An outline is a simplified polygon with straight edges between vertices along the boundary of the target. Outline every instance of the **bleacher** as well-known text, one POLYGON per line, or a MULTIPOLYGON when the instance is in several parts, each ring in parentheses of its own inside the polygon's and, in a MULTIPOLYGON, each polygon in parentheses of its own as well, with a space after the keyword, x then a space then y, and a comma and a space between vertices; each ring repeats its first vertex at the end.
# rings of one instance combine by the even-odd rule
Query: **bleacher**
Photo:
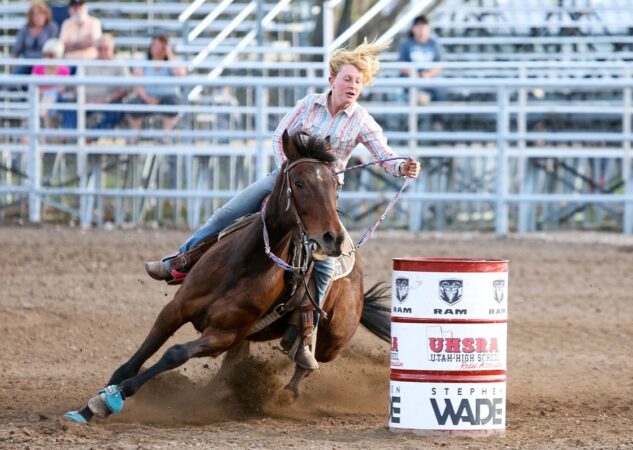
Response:
POLYGON ((471 1, 447 0, 434 11, 432 26, 443 48, 446 60, 457 61, 574 60, 594 60, 598 59, 619 60, 631 57, 633 46, 633 4, 625 0, 576 1, 572 0, 555 1, 521 0, 493 1, 471 1))
MULTIPOLYGON (((633 53, 632 19, 633 5, 613 0, 591 1, 490 1, 448 0, 436 3, 427 13, 443 54, 441 79, 455 82, 444 87, 448 100, 421 105, 405 101, 400 87, 377 85, 366 90, 362 102, 383 126, 396 151, 417 155, 425 164, 429 191, 492 190, 495 166, 489 164, 490 156, 473 159, 467 153, 486 155, 497 145, 498 93, 494 80, 603 80, 630 79, 629 62, 633 53), (492 80, 478 85, 460 85, 460 80, 492 80), (424 155, 462 155, 464 159, 428 157, 424 155)), ((263 2, 259 17, 271 15, 258 39, 253 32, 259 28, 256 2, 238 0, 226 3, 218 14, 219 3, 203 3, 189 14, 185 12, 192 2, 89 2, 91 13, 101 19, 104 30, 114 33, 118 54, 134 65, 135 58, 143 58, 153 32, 170 33, 177 53, 187 64, 191 76, 318 79, 323 77, 322 49, 307 46, 316 24, 310 2, 263 2), (234 20, 246 11, 241 21, 234 20)), ((230 88, 236 102, 222 97, 216 88, 184 87, 186 101, 176 109, 183 115, 179 128, 171 134, 176 149, 193 155, 196 181, 180 177, 177 186, 237 190, 249 182, 256 173, 250 160, 261 145, 261 132, 269 133, 280 116, 305 94, 321 87, 269 86, 263 95, 256 87, 245 84, 230 88), (262 129, 257 126, 262 98, 269 123, 262 129), (239 151, 239 156, 228 160, 223 156, 239 151), (227 185, 224 170, 232 174, 227 185), (207 150, 218 156, 203 156, 207 150)), ((523 133, 621 132, 623 125, 621 106, 626 102, 622 89, 570 89, 559 87, 514 89, 509 93, 510 132, 523 133)), ((159 124, 149 121, 135 157, 122 157, 139 174, 127 176, 121 187, 137 187, 139 176, 143 187, 160 188, 164 185, 167 156, 159 138, 159 124), (149 151, 156 155, 141 161, 149 151)), ((26 156, 25 123, 29 117, 28 93, 2 86, 0 92, 0 119, 8 132, 0 137, 4 165, 15 163, 17 148, 26 156)), ((100 138, 89 130, 80 130, 63 142, 48 142, 60 136, 59 130, 41 130, 43 151, 50 154, 72 154, 77 145, 108 155, 132 151, 125 139, 131 135, 124 122, 119 129, 100 138)), ((577 171, 590 181, 551 172, 551 164, 535 161, 533 167, 551 174, 535 183, 532 193, 552 185, 552 177, 558 177, 557 185, 580 184, 580 190, 597 189, 599 175, 593 176, 593 163, 573 160, 577 171)), ((0 13, 0 41, 7 54, 29 6, 25 1, 6 1, 0 13)), ((441 201, 430 204, 430 213, 416 227, 464 226, 474 215, 461 219, 454 206, 441 201)), ((555 151, 572 146, 598 152, 600 148, 617 148, 617 144, 591 141, 536 138, 513 143, 555 151)), ((56 156, 51 164, 51 184, 60 183, 80 162, 56 156)), ((403 64, 396 62, 395 46, 384 57, 382 78, 396 79, 403 64)), ((191 225, 214 209, 220 200, 215 199, 198 207, 186 221, 191 225)), ((621 167, 612 159, 594 173, 618 178, 621 167)), ((482 227, 490 227, 490 205, 475 207, 482 227)), ((146 214, 151 205, 163 204, 156 199, 134 207, 133 220, 146 214)), ((115 224, 129 221, 122 208, 116 212, 115 224)), ((403 209, 394 221, 401 225, 408 212, 403 209)), ((20 173, 25 165, 13 164, 13 176, 20 173)), ((512 181, 513 188, 522 190, 521 179, 512 181)), ((171 220, 159 210, 156 220, 171 220)), ((184 168, 188 162, 179 158, 177 163, 184 168)), ((394 42, 408 31, 401 29, 394 42)), ((371 25, 359 33, 373 32, 371 25)), ((172 220, 182 224, 176 213, 172 220)))
MULTIPOLYGON (((89 2, 90 13, 101 20, 103 30, 113 34, 116 38, 118 50, 128 55, 145 54, 152 34, 159 32, 169 34, 179 53, 184 55, 197 54, 205 44, 199 43, 210 39, 226 28, 231 21, 250 2, 238 1, 231 2, 216 19, 202 29, 196 39, 191 40, 187 38, 187 33, 199 25, 218 5, 213 3, 202 3, 184 22, 178 19, 190 2, 167 1, 151 2, 132 1, 124 2, 94 1, 89 2)), ((10 50, 16 33, 24 25, 29 2, 21 0, 3 1, 0 11, 0 43, 6 55, 10 50)), ((267 28, 267 32, 275 32, 280 39, 291 39, 298 31, 302 32, 314 25, 310 22, 301 20, 301 6, 293 5, 279 15, 282 20, 273 24, 267 28)), ((230 47, 235 44, 239 36, 257 28, 256 14, 237 24, 236 35, 224 42, 224 47, 230 47)), ((50 2, 51 6, 60 18, 65 18, 66 2, 50 2)), ((275 3, 263 3, 263 14, 270 12, 275 3)))
MULTIPOLYGON (((492 0, 448 0, 441 2, 428 14, 433 35, 442 52, 442 79, 479 78, 606 79, 628 78, 630 74, 628 64, 633 58, 633 4, 625 1, 611 0, 590 1, 492 0)), ((617 92, 579 90, 533 91, 528 96, 544 107, 562 102, 579 105, 586 101, 607 102, 617 101, 621 94, 617 92)), ((495 101, 495 89, 490 87, 470 88, 446 88, 449 103, 488 104, 495 101)), ((454 130, 478 128, 468 116, 445 116, 446 129, 454 130)), ((556 129, 586 129, 586 120, 571 116, 556 118, 556 129)), ((394 98, 392 90, 375 90, 368 98, 381 102, 394 98)), ((612 129, 613 116, 606 116, 593 122, 592 128, 603 130, 612 129)), ((383 64, 387 76, 399 76, 399 64, 383 64)), ((532 125, 542 126, 541 122, 548 114, 532 114, 532 125)), ((397 51, 387 56, 386 61, 397 61, 397 51)), ((406 122, 406 117, 402 116, 400 122, 406 122)), ((490 123, 479 126, 489 127, 490 123)))

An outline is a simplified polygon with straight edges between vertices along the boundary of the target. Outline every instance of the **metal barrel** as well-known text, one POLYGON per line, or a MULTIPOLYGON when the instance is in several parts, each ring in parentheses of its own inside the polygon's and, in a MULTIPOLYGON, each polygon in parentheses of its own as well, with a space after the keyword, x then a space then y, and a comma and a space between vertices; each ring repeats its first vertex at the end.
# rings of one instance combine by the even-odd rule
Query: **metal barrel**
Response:
POLYGON ((508 294, 508 260, 445 258, 395 258, 393 262, 392 291, 390 403, 389 428, 395 432, 411 432, 422 435, 465 435, 476 436, 505 433, 508 294))

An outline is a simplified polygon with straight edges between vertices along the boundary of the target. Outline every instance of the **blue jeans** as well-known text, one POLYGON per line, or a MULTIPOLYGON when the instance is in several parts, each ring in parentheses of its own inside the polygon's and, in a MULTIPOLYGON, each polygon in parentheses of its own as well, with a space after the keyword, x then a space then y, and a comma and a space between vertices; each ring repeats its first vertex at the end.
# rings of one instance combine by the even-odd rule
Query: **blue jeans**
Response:
MULTIPOLYGON (((96 129, 103 130, 114 129, 125 115, 122 111, 88 111, 85 116, 89 118, 96 115, 100 115, 100 119, 93 128, 96 129)), ((61 110, 62 124, 62 128, 67 129, 75 129, 77 126, 77 111, 71 110, 61 110)), ((111 104, 122 104, 122 100, 109 103, 111 104)))
MULTIPOLYGON (((203 226, 199 229, 179 247, 178 252, 183 253, 191 249, 202 240, 225 229, 237 219, 247 214, 255 213, 259 210, 264 197, 272 192, 280 170, 276 169, 265 177, 253 183, 240 192, 211 216, 203 226)), ((314 268, 314 273, 319 305, 321 305, 334 271, 335 258, 328 257, 325 261, 316 261, 314 268)))
POLYGON ((253 183, 240 192, 211 216, 204 225, 200 228, 179 247, 178 252, 183 253, 194 247, 202 240, 214 234, 218 233, 230 225, 237 219, 247 214, 254 213, 258 211, 265 196, 271 193, 274 187, 279 170, 278 168, 265 177, 253 183))
MULTIPOLYGON (((317 299, 319 306, 323 306, 323 302, 330 280, 332 279, 335 267, 335 259, 332 257, 328 257, 322 261, 316 261, 314 267, 313 272, 316 285, 317 295, 317 299)), ((315 311, 315 315, 316 319, 314 323, 318 322, 318 311, 315 311)))
POLYGON ((16 75, 31 75, 32 70, 32 66, 24 65, 15 65, 11 70, 11 74, 16 75))

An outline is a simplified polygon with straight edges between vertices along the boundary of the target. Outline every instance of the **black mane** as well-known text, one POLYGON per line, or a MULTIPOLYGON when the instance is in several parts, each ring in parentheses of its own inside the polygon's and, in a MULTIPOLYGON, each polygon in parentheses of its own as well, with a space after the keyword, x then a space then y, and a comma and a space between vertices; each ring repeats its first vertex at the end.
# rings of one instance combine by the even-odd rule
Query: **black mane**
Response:
POLYGON ((336 156, 331 151, 330 146, 329 137, 324 139, 316 136, 311 136, 304 132, 297 132, 290 135, 290 140, 301 157, 306 158, 314 158, 329 163, 336 161, 336 156))

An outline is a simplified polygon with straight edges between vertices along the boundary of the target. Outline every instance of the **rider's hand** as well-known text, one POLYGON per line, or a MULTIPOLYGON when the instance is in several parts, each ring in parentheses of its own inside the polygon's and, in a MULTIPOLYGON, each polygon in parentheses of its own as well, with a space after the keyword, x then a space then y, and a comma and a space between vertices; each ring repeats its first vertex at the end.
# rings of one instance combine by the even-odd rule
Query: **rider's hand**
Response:
POLYGON ((420 168, 420 164, 416 161, 411 159, 406 161, 401 165, 400 170, 401 176, 405 176, 413 178, 417 178, 420 168))

